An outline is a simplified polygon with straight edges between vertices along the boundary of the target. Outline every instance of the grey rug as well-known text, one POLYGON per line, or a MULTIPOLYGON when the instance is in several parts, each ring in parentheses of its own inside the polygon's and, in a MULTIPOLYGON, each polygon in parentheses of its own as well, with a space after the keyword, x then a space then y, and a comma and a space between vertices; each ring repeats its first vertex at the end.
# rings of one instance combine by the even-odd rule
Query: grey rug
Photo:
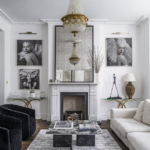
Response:
MULTIPOLYGON (((73 150, 121 150, 121 149, 117 143, 113 138, 109 132, 107 131, 109 130, 101 130, 104 132, 101 134, 95 135, 96 143, 95 141, 96 145, 95 147, 80 147, 76 146, 76 135, 72 135, 72 140, 73 150)), ((46 134, 46 131, 48 130, 43 130, 42 128, 38 134, 30 145, 27 150, 70 150, 70 148, 54 148, 53 145, 53 135, 51 134, 46 134)))

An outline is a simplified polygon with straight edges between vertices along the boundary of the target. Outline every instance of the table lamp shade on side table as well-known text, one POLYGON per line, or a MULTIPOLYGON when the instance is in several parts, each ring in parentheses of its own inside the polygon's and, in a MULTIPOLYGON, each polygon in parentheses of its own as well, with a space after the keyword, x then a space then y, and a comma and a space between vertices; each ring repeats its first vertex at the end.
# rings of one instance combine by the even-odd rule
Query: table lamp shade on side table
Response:
POLYGON ((132 83, 132 82, 137 80, 135 78, 133 74, 134 73, 130 73, 126 74, 124 81, 124 82, 128 82, 128 84, 126 86, 126 94, 128 95, 129 99, 133 99, 132 98, 135 92, 135 87, 132 83))

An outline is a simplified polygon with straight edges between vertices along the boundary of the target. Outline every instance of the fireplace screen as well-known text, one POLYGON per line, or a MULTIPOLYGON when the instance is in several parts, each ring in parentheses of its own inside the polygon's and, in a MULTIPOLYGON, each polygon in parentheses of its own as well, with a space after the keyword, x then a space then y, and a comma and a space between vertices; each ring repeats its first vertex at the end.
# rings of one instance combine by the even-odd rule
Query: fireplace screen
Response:
POLYGON ((83 112, 81 111, 66 111, 65 114, 65 120, 73 120, 71 121, 78 120, 83 120, 83 112))

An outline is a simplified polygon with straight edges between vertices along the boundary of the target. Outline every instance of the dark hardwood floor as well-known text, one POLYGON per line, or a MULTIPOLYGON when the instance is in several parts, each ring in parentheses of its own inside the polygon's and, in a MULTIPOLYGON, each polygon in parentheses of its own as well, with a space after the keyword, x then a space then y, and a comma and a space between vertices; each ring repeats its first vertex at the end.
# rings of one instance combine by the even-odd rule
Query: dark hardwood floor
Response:
MULTIPOLYGON (((43 121, 36 124, 36 131, 32 137, 30 139, 22 141, 22 149, 20 150, 27 150, 28 147, 33 140, 39 132, 41 129, 48 129, 49 125, 48 126, 46 121, 43 121)), ((107 129, 116 141, 121 148, 123 150, 129 150, 124 144, 117 136, 110 128, 110 122, 108 121, 102 121, 102 123, 101 128, 103 129, 107 129)))

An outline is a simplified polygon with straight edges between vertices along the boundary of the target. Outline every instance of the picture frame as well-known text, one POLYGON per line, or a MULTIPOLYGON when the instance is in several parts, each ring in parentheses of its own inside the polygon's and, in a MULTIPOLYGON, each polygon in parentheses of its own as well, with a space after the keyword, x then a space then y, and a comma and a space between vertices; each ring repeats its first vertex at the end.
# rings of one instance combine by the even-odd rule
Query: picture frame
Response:
MULTIPOLYGON (((72 51, 74 46, 66 42, 69 40, 74 39, 74 38, 71 33, 68 33, 64 30, 62 25, 56 25, 55 28, 55 72, 54 76, 56 81, 58 76, 58 81, 60 78, 58 75, 58 72, 69 71, 71 71, 71 80, 69 76, 68 81, 65 78, 65 81, 61 80, 59 81, 61 82, 71 82, 90 83, 94 82, 94 67, 88 67, 84 66, 84 61, 87 66, 88 66, 87 58, 83 58, 83 56, 87 55, 89 49, 91 49, 92 53, 92 57, 94 54, 94 26, 91 25, 87 26, 86 30, 84 32, 76 34, 76 38, 79 39, 83 40, 83 43, 81 44, 77 44, 77 52, 80 58, 81 58, 79 64, 78 63, 75 67, 71 64, 70 64, 69 59, 71 56, 72 51), (87 71, 86 73, 86 77, 82 78, 83 79, 87 79, 82 81, 78 80, 77 81, 73 80, 75 79, 73 72, 73 71, 78 70, 85 70, 83 69, 90 70, 91 68, 91 71, 89 71, 90 75, 89 76, 91 77, 87 77, 87 71), (58 46, 61 46, 61 54, 59 53, 60 49, 58 46), (80 63, 82 63, 83 68, 80 68, 80 63), (67 69, 66 65, 70 65, 67 69), (85 53, 85 48, 88 51, 86 52, 85 53), (60 32, 58 32, 58 29, 60 29, 60 32), (58 58, 60 58, 58 63, 58 58), (67 61, 64 63, 65 59, 67 61), (88 34, 89 32, 90 34, 90 35, 88 34), (64 52, 64 53, 62 52, 63 50, 64 52), (69 53, 69 54, 67 53, 68 51, 69 53), (63 59, 63 60, 60 59, 64 58, 63 59), (60 38, 57 38, 58 37, 60 38), (65 64, 62 64, 63 63, 65 64)), ((64 79, 63 77, 62 79, 64 79)))
POLYGON ((133 65, 133 41, 132 37, 109 37, 105 38, 106 55, 106 67, 132 67, 133 65))
POLYGON ((34 88, 34 90, 40 90, 40 69, 19 69, 19 89, 22 90, 28 90, 34 88))
POLYGON ((19 66, 42 66, 43 64, 43 40, 39 39, 18 39, 16 45, 17 43, 16 56, 16 65, 19 66))

